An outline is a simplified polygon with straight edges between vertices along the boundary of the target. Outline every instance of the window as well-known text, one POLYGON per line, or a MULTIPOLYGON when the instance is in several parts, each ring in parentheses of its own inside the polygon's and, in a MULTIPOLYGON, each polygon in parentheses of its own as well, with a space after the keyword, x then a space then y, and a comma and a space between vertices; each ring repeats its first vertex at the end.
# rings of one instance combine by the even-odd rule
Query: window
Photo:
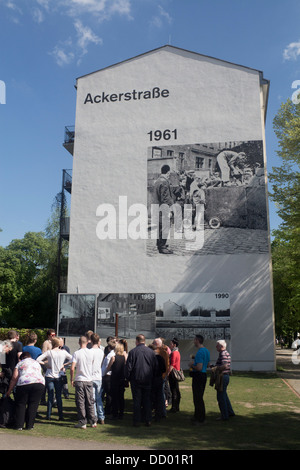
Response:
POLYGON ((204 164, 204 158, 200 157, 196 157, 195 168, 198 169, 202 169, 204 164))

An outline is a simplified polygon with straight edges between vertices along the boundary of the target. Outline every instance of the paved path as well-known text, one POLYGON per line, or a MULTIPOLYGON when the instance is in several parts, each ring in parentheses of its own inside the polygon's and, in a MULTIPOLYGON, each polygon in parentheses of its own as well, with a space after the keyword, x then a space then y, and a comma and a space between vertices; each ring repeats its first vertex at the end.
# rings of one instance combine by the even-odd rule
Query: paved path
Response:
POLYGON ((30 431, 7 433, 4 429, 0 429, 0 450, 75 450, 103 450, 118 451, 123 450, 127 451, 136 450, 150 450, 149 447, 121 445, 117 443, 90 441, 84 440, 43 437, 31 436, 30 431))
MULTIPOLYGON (((17 433, 8 433, 0 429, 0 450, 78 450, 110 450, 114 451, 121 450, 150 450, 150 448, 138 446, 126 446, 120 447, 118 443, 113 444, 108 442, 102 443, 90 441, 71 439, 62 439, 46 437, 37 437, 21 432, 17 433)), ((283 369, 277 373, 291 389, 300 397, 300 355, 298 356, 299 364, 293 363, 293 351, 290 349, 276 349, 277 368, 283 369)))
MULTIPOLYGON (((218 255, 229 254, 252 253, 268 253, 268 244, 267 231, 263 230, 246 229, 222 227, 218 229, 212 229, 205 227, 204 232, 204 238, 197 239, 201 242, 199 250, 197 243, 193 241, 188 243, 184 233, 179 235, 181 239, 174 239, 173 229, 168 242, 169 247, 173 252, 173 256, 188 255, 218 255), (195 243, 195 247, 192 245, 195 243)), ((147 239, 147 256, 163 256, 157 251, 156 244, 156 240, 147 239)), ((196 238, 196 232, 192 232, 193 238, 196 238)))
POLYGON ((278 375, 284 380, 287 385, 291 387, 296 394, 300 397, 300 351, 298 357, 292 349, 276 349, 276 356, 277 366, 280 370, 277 371, 278 375))

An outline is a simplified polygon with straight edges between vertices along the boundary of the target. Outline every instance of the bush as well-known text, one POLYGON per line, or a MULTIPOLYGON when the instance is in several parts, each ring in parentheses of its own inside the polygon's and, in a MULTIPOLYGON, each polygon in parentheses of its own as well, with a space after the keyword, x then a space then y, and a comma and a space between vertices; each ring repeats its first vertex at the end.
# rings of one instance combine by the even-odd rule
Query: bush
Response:
POLYGON ((34 331, 37 335, 38 339, 37 339, 36 347, 41 347, 43 343, 47 338, 47 329, 28 329, 6 328, 0 328, 0 341, 7 339, 8 332, 12 330, 13 330, 17 331, 19 335, 19 340, 24 344, 22 345, 26 345, 27 343, 28 336, 31 331, 34 331))

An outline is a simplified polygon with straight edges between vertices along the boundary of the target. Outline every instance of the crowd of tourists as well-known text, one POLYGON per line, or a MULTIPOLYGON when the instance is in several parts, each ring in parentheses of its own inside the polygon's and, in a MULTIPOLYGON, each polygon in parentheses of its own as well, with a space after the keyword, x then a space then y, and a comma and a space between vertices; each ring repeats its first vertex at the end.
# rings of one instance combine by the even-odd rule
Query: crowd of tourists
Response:
MULTIPOLYGON (((153 420, 159 422, 167 417, 167 413, 179 413, 181 400, 180 383, 185 378, 181 368, 181 359, 178 339, 173 337, 168 347, 162 338, 157 338, 147 345, 144 334, 136 335, 136 346, 128 351, 127 340, 111 336, 107 338, 105 347, 101 345, 99 334, 89 331, 79 337, 79 348, 72 354, 62 338, 57 337, 55 330, 50 329, 41 348, 36 345, 38 339, 36 333, 30 332, 25 345, 21 344, 17 331, 10 331, 6 340, 0 343, 0 352, 2 359, 0 378, 0 426, 20 430, 33 428, 40 405, 47 405, 46 420, 52 420, 53 407, 57 407, 59 421, 64 421, 64 413, 62 395, 68 400, 70 386, 75 388, 75 402, 77 414, 77 427, 83 429, 89 424, 95 429, 98 424, 104 425, 107 420, 122 420, 125 409, 125 389, 130 386, 133 400, 133 426, 145 425, 150 426, 153 420)), ((205 406, 203 397, 207 381, 207 371, 210 370, 210 384, 216 388, 221 420, 228 420, 234 413, 227 392, 230 374, 231 360, 224 341, 218 341, 216 347, 219 354, 216 364, 210 364, 210 352, 204 345, 204 338, 200 335, 196 335, 193 342, 198 351, 189 363, 192 386, 194 409, 193 424, 197 425, 205 422, 205 406)))

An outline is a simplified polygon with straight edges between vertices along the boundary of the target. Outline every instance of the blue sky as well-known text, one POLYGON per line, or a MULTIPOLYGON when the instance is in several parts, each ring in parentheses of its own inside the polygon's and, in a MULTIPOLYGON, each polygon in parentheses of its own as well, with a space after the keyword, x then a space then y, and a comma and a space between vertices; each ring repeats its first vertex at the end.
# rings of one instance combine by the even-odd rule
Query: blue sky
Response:
MULTIPOLYGON (((293 95, 292 83, 300 78, 300 0, 13 0, 0 0, 0 79, 6 86, 6 103, 0 93, 0 225, 0 246, 7 246, 13 238, 22 238, 27 231, 43 231, 50 215, 52 203, 56 194, 61 188, 62 170, 72 168, 72 156, 63 148, 64 126, 74 124, 76 93, 74 87, 76 78, 86 74, 169 43, 174 46, 260 70, 271 83, 267 119, 266 134, 267 166, 268 170, 281 163, 276 156, 277 142, 272 123, 274 117, 283 101, 293 95)), ((275 213, 274 204, 270 202, 270 217, 271 229, 275 229, 280 221, 275 213)))

